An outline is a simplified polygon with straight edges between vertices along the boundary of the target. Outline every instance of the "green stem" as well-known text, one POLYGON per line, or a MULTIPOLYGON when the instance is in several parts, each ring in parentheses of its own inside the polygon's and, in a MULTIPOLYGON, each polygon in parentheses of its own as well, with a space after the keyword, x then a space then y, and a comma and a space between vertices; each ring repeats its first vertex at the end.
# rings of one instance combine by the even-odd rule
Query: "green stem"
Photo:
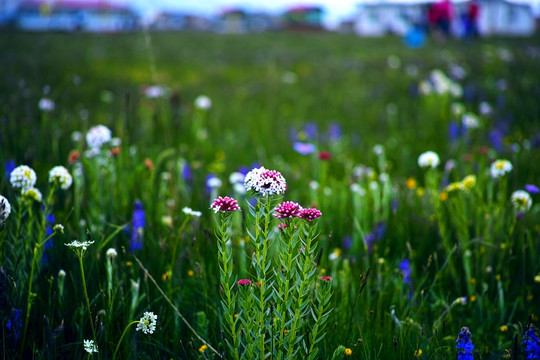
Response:
POLYGON ((31 269, 30 276, 28 282, 27 305, 24 328, 23 331, 23 336, 21 344, 21 355, 24 348, 25 344, 28 325, 30 315, 31 307, 33 299, 31 290, 32 290, 33 277, 34 275, 36 262, 39 251, 40 244, 38 242, 34 249, 32 261, 31 265, 31 269))
POLYGON ((79 261, 82 279, 83 288, 88 312, 90 323, 91 328, 94 342, 96 342, 96 335, 93 323, 93 320, 91 312, 90 304, 88 296, 85 278, 83 263, 82 258, 82 254, 78 254, 79 261))
POLYGON ((126 334, 129 327, 140 322, 139 320, 135 320, 137 321, 133 321, 126 326, 118 342, 112 358, 113 360, 116 359, 116 356, 122 342, 122 341, 126 334))

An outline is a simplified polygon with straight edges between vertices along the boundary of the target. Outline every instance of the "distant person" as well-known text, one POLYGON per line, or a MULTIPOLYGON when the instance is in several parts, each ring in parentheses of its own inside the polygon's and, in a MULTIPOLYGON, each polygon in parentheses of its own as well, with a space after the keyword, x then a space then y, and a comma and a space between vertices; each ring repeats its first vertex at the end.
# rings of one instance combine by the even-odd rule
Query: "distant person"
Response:
POLYGON ((454 15, 453 8, 452 4, 450 0, 444 0, 436 5, 439 7, 438 14, 438 27, 445 38, 449 38, 451 34, 451 25, 454 15))

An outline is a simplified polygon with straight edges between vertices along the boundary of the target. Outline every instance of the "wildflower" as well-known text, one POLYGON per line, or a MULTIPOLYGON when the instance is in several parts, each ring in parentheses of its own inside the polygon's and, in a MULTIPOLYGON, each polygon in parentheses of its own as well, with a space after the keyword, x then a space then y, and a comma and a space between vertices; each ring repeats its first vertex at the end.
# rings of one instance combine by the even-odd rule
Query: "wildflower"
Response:
POLYGON ((411 284, 412 281, 411 276, 412 271, 410 265, 410 263, 408 259, 404 259, 399 265, 398 267, 401 271, 403 275, 403 282, 406 284, 411 284))
POLYGON ((467 327, 462 327, 458 335, 456 342, 456 347, 458 350, 458 355, 457 360, 473 360, 472 350, 475 348, 471 341, 471 333, 467 327))
POLYGON ((339 259, 339 258, 341 254, 341 249, 336 248, 329 256, 329 260, 331 260, 331 261, 339 259))
POLYGON ((200 95, 195 99, 194 104, 197 109, 206 110, 210 109, 212 105, 212 101, 211 100, 208 96, 204 95, 200 95))
POLYGON ((152 99, 162 97, 165 93, 165 91, 163 87, 158 85, 148 86, 144 91, 145 96, 152 99))
POLYGON ((539 330, 535 326, 531 324, 525 333, 522 343, 523 351, 526 360, 536 360, 540 359, 540 345, 539 330))
POLYGON ((289 218, 299 217, 302 209, 302 207, 298 204, 291 201, 287 201, 280 204, 274 209, 274 214, 272 215, 280 219, 289 218))
POLYGON ((201 346, 198 350, 199 352, 204 353, 204 352, 207 348, 207 345, 205 344, 201 346))
POLYGON ((154 169, 154 165, 151 159, 150 158, 146 158, 144 161, 144 164, 147 169, 151 171, 155 170, 154 169))
POLYGON ((451 111, 453 115, 457 117, 464 114, 465 110, 465 106, 461 103, 453 103, 451 106, 451 111))
POLYGON ((206 180, 206 187, 210 190, 216 189, 221 187, 222 185, 222 181, 218 178, 212 174, 209 174, 206 180))
POLYGON ((509 328, 505 325, 503 325, 499 327, 499 330, 502 332, 506 332, 508 329, 509 328))
POLYGON ((461 182, 453 182, 446 186, 444 190, 445 191, 449 193, 456 191, 459 191, 463 189, 463 186, 461 182))
POLYGON ((465 191, 468 191, 472 189, 476 184, 476 176, 474 175, 468 175, 463 179, 461 183, 462 187, 465 191))
POLYGON ((511 201, 514 206, 515 210, 523 213, 528 211, 532 205, 532 201, 531 197, 528 192, 527 192, 523 190, 518 190, 514 192, 513 192, 511 196, 511 201))
POLYGON ((15 168, 10 174, 10 182, 14 188, 19 188, 23 191, 34 186, 36 182, 37 178, 35 171, 31 168, 25 165, 22 165, 15 168))
POLYGON ((332 280, 332 278, 328 276, 320 276, 320 279, 326 282, 328 282, 332 280))
POLYGON ((66 190, 71 186, 72 182, 72 177, 71 175, 65 167, 61 166, 54 166, 49 172, 49 183, 55 183, 59 185, 60 185, 61 189, 66 190))
POLYGON ((78 248, 82 248, 82 250, 87 250, 87 249, 90 245, 94 243, 94 241, 87 241, 81 242, 77 240, 73 240, 71 243, 65 244, 64 245, 69 247, 78 248))
POLYGON ((146 216, 145 211, 143 208, 143 204, 137 199, 134 204, 134 211, 132 217, 132 227, 130 243, 130 250, 133 252, 140 250, 143 246, 143 235, 144 229, 146 222, 146 216))
POLYGON ((94 344, 94 340, 84 340, 84 350, 91 354, 93 353, 97 353, 98 352, 98 348, 97 345, 94 344))
POLYGON ((318 156, 320 160, 324 160, 326 161, 331 159, 331 153, 326 151, 321 151, 318 156))
POLYGON ((322 212, 314 208, 308 208, 306 209, 302 209, 299 216, 302 219, 306 220, 310 222, 315 219, 321 216, 322 216, 322 212))
POLYGON ((510 172, 513 168, 512 164, 508 160, 500 159, 495 161, 491 164, 490 171, 492 179, 493 178, 497 178, 501 177, 510 172))
POLYGON ((194 277, 194 273, 195 274, 193 270, 189 269, 191 270, 188 270, 188 276, 192 277, 193 275, 194 277))
POLYGON ((416 189, 417 185, 417 183, 415 179, 411 177, 406 180, 406 184, 407 188, 411 189, 412 190, 416 189))
POLYGON ((433 168, 437 167, 440 161, 439 157, 435 152, 431 151, 428 151, 421 154, 418 159, 418 165, 423 168, 429 167, 433 168))
POLYGON ((244 184, 246 191, 248 191, 262 195, 279 195, 285 193, 287 186, 285 180, 281 173, 274 170, 268 170, 262 167, 251 170, 245 177, 244 184))
POLYGON ((347 356, 351 356, 352 354, 352 350, 350 348, 346 348, 345 351, 345 355, 347 356))
POLYGON ((310 143, 299 142, 295 142, 293 145, 294 150, 299 153, 303 155, 307 155, 312 153, 315 152, 316 148, 315 145, 314 145, 310 143))
POLYGON ((439 194, 439 197, 440 201, 445 202, 448 198, 448 192, 445 190, 443 191, 439 194))
POLYGON ((211 208, 216 212, 221 211, 222 213, 233 212, 240 209, 237 202, 238 201, 233 198, 229 197, 222 197, 220 196, 214 200, 211 206, 211 208))
POLYGON ((192 209, 188 207, 184 207, 182 210, 186 215, 195 217, 199 217, 203 214, 201 212, 192 210, 192 209))
POLYGON ((95 149, 99 149, 105 144, 111 141, 111 131, 106 126, 102 125, 98 125, 93 127, 87 132, 86 136, 86 140, 89 147, 95 149))
POLYGON ((10 214, 11 212, 11 206, 9 202, 4 196, 0 195, 0 226, 3 224, 10 214))
POLYGON ((20 337, 20 330, 22 327, 22 310, 20 309, 12 308, 11 311, 11 316, 7 322, 6 326, 11 333, 12 333, 14 338, 17 339, 20 337))
POLYGON ((234 172, 229 175, 229 182, 234 185, 239 183, 243 183, 245 178, 245 175, 240 172, 234 172))
POLYGON ((63 234, 64 232, 64 226, 61 224, 55 224, 53 227, 53 232, 59 234, 63 234))
POLYGON ((240 286, 244 286, 249 285, 251 284, 251 280, 247 279, 242 279, 238 280, 238 282, 239 287, 240 286))
POLYGON ((474 114, 469 112, 462 115, 462 122, 463 126, 467 129, 474 129, 479 127, 480 126, 478 117, 474 114))
POLYGON ((421 357, 422 353, 422 350, 421 349, 417 349, 416 351, 415 349, 414 356, 415 357, 421 357))
POLYGON ((106 256, 111 259, 115 258, 118 254, 116 250, 117 249, 111 248, 109 248, 106 252, 106 256))
POLYGON ((540 193, 540 189, 536 186, 531 184, 527 184, 525 185, 525 189, 528 193, 532 194, 536 194, 540 193))
POLYGON ((55 109, 55 105, 54 101, 48 98, 41 98, 39 101, 38 105, 39 109, 45 112, 49 112, 54 110, 55 109))
POLYGON ((32 187, 27 189, 22 193, 23 198, 29 201, 33 201, 40 202, 42 201, 42 196, 41 192, 36 188, 32 187))
POLYGON ((156 327, 157 317, 153 312, 145 312, 143 316, 139 321, 136 328, 136 331, 142 330, 143 333, 147 334, 151 334, 155 331, 156 327))

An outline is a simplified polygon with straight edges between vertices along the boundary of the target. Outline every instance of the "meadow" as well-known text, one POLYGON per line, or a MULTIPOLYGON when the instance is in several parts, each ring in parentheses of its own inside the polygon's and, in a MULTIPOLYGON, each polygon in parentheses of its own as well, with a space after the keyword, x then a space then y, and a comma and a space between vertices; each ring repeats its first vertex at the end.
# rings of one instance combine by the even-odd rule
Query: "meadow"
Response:
POLYGON ((28 34, 0 31, 0 163, 0 279, 1 359, 451 359, 540 359, 539 321, 540 315, 540 77, 540 39, 481 39, 470 41, 429 42, 421 49, 408 48, 399 38, 363 39, 351 35, 277 33, 237 35, 195 33, 71 34, 28 34))

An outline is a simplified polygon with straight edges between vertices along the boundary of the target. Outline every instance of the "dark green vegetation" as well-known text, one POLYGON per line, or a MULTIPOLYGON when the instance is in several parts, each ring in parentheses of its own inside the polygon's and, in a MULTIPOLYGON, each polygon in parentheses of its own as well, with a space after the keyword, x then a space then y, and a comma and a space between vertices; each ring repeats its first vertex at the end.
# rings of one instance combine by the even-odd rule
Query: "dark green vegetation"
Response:
MULTIPOLYGON (((407 49, 398 38, 368 39, 332 34, 271 34, 240 36, 205 34, 155 34, 85 35, 0 33, 0 163, 10 160, 33 167, 38 175, 37 187, 47 196, 47 173, 55 165, 65 165, 73 175, 76 165, 68 163, 69 152, 78 149, 85 179, 55 196, 53 214, 65 228, 65 235, 55 235, 46 260, 40 262, 33 281, 34 300, 28 328, 25 358, 78 358, 86 356, 81 341, 92 338, 77 258, 63 243, 86 238, 87 227, 96 243, 84 255, 86 279, 102 359, 110 359, 126 325, 149 310, 158 315, 158 328, 152 336, 130 330, 120 350, 124 358, 213 358, 213 352, 198 350, 203 343, 193 335, 143 271, 129 249, 134 201, 140 199, 146 212, 143 249, 134 254, 201 337, 223 352, 215 224, 204 182, 210 172, 224 181, 218 195, 235 195, 228 181, 229 173, 256 163, 281 172, 289 184, 284 199, 320 208, 318 272, 333 277, 333 307, 320 359, 329 359, 339 344, 352 349, 352 359, 411 359, 418 348, 425 359, 454 359, 456 337, 462 325, 471 329, 475 359, 503 358, 506 348, 521 359, 521 339, 530 317, 538 324, 540 315, 540 211, 538 195, 532 194, 533 207, 517 220, 509 195, 527 184, 540 185, 540 39, 499 39, 431 44, 420 50, 407 49), (84 157, 84 133, 96 124, 105 124, 122 142, 120 149, 103 167, 84 157), (463 96, 418 94, 418 84, 438 68, 450 76, 457 65, 468 75, 455 81, 463 87, 463 96), (449 125, 461 123, 450 108, 457 101, 477 115, 482 101, 490 104, 491 113, 479 116, 480 128, 449 137, 449 125), (432 189, 424 180, 425 171, 417 166, 418 155, 429 149, 438 153, 441 159, 432 189), (328 161, 294 152, 291 135, 331 154, 328 161), (489 178, 489 166, 495 159, 509 159, 514 169, 502 180, 489 178), (114 261, 114 295, 107 294, 106 249, 116 247, 119 255, 114 261), (474 191, 444 192, 445 185, 475 174, 474 191), (148 99, 141 89, 158 84, 170 89, 167 97, 148 99), (212 108, 206 112, 195 108, 192 101, 203 93, 212 99, 212 108), (55 101, 55 110, 42 113, 37 104, 45 96, 55 101), (186 206, 203 213, 200 218, 189 218, 181 209, 186 206), (66 270, 64 293, 59 292, 58 270, 66 270), (410 279, 398 268, 404 259, 410 260, 410 279), (332 123, 341 125, 342 136, 328 136, 332 123), (363 240, 372 234, 376 239, 370 252, 363 240), (71 141, 73 131, 82 131, 83 141, 71 141), (372 152, 375 144, 383 145, 383 155, 372 152), (190 180, 181 175, 187 166, 192 170, 190 180), (443 169, 450 158, 455 161, 453 169, 443 169), (360 164, 374 169, 361 171, 360 164), (208 133, 201 137, 199 127, 208 133)), ((13 209, 0 236, 3 272, 0 285, 3 357, 18 358, 22 339, 5 329, 14 308, 25 311, 31 259, 37 234, 16 235, 17 193, 2 170, 0 177, 0 193, 9 199, 13 209)), ((240 249, 248 233, 237 223, 233 235, 234 274, 238 279, 252 276, 250 265, 240 249)), ((244 198, 238 197, 240 208, 247 210, 244 198)), ((22 220, 24 229, 31 218, 27 213, 22 220)))

